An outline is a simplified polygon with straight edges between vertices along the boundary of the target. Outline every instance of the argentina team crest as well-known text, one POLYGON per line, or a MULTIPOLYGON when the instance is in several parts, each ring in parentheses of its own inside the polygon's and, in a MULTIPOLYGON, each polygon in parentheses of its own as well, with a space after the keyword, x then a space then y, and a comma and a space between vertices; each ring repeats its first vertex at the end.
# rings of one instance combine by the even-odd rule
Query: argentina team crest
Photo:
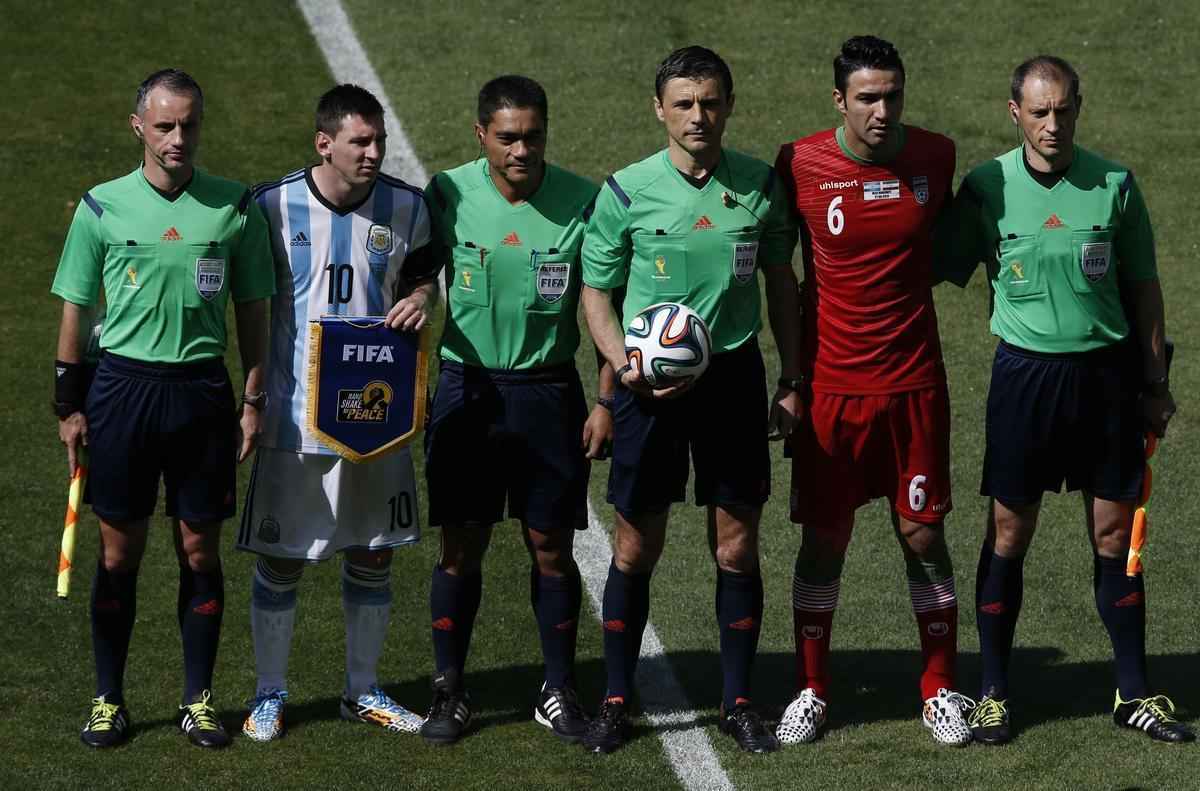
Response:
POLYGON ((912 180, 912 190, 914 198, 917 204, 924 205, 928 202, 930 196, 928 178, 925 176, 914 176, 912 180))
POLYGON ((197 258, 195 268, 195 282, 197 290, 201 297, 207 301, 211 301, 221 290, 224 282, 225 270, 225 260, 216 258, 197 258))
POLYGON ((379 224, 372 224, 368 230, 366 241, 366 249, 368 253, 385 256, 391 254, 395 244, 394 235, 390 226, 379 224))

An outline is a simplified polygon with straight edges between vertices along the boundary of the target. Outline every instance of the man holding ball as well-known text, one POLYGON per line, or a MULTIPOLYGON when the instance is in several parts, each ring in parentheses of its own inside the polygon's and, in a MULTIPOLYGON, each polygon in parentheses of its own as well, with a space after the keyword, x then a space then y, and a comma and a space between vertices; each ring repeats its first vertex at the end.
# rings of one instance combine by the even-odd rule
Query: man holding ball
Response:
POLYGON ((720 727, 749 752, 769 752, 778 744, 750 706, 750 671, 757 647, 763 604, 757 538, 761 509, 769 494, 768 424, 776 435, 789 435, 800 408, 797 338, 798 286, 789 261, 797 238, 787 216, 785 196, 770 165, 722 147, 723 130, 735 103, 729 66, 713 51, 693 45, 671 53, 657 69, 654 108, 668 135, 667 148, 610 176, 598 196, 583 245, 583 302, 589 329, 603 357, 620 373, 614 400, 613 456, 608 498, 616 510, 614 552, 603 599, 604 649, 608 680, 605 698, 583 741, 587 750, 610 753, 629 738, 629 703, 642 634, 648 619, 650 577, 663 548, 670 504, 684 499, 690 450, 696 471, 696 500, 708 509, 708 539, 717 567, 717 604, 723 684, 720 727), (694 310, 710 328, 712 359, 707 376, 655 390, 626 361, 622 329, 611 294, 624 288, 623 315, 629 319, 652 303, 679 302, 694 310), (761 268, 766 278, 770 322, 780 350, 783 377, 767 414, 764 367, 756 336, 761 327, 759 291, 754 272, 761 268))

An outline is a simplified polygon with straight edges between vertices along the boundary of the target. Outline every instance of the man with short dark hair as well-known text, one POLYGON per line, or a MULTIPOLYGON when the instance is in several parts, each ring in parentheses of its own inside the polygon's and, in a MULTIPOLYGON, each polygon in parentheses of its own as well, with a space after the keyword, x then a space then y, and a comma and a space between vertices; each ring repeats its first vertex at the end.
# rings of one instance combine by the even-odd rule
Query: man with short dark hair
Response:
POLYGON ((945 277, 964 287, 980 261, 985 262, 993 299, 991 331, 1001 339, 996 351, 987 406, 986 443, 981 492, 991 498, 986 536, 981 548, 976 585, 977 622, 983 663, 982 698, 970 719, 976 741, 997 745, 1010 740, 1008 666, 1023 595, 1023 562, 1036 527, 1042 497, 1045 491, 1082 490, 1087 528, 1093 551, 1095 603, 1114 650, 1117 688, 1113 716, 1117 725, 1141 730, 1157 741, 1193 741, 1194 733, 1174 718, 1174 704, 1164 695, 1152 695, 1146 673, 1144 585, 1142 575, 1125 571, 1135 507, 1143 484, 1144 431, 1161 437, 1176 409, 1167 380, 1164 312, 1149 214, 1131 171, 1073 142, 1082 101, 1077 72, 1063 59, 1042 54, 1020 64, 1014 72, 1008 111, 1023 140, 1018 147, 972 170, 958 193, 945 260, 945 277))
POLYGON ((584 243, 584 309, 597 348, 620 375, 614 398, 614 440, 608 499, 615 509, 614 555, 603 594, 603 620, 607 691, 583 743, 591 751, 609 753, 627 742, 634 673, 649 610, 649 582, 664 545, 670 505, 684 499, 690 454, 695 467, 697 504, 707 508, 708 537, 717 569, 716 602, 723 681, 719 726, 744 750, 769 753, 779 745, 751 705, 751 671, 761 627, 763 595, 758 553, 758 527, 770 485, 769 432, 787 436, 801 407, 794 325, 798 315, 797 283, 790 263, 795 241, 779 179, 768 164, 723 147, 724 128, 734 106, 733 79, 726 63, 710 49, 691 45, 669 54, 656 73, 654 106, 668 136, 667 148, 610 176, 600 192, 584 243), (709 370, 698 380, 654 391, 626 361, 622 324, 614 310, 614 292, 625 291, 620 308, 626 322, 654 302, 681 302, 697 312, 711 331, 712 355, 709 370), (765 278, 770 323, 779 348, 783 378, 770 402, 757 337, 761 324, 758 270, 765 278))
POLYGON ((256 741, 272 741, 283 734, 287 668, 293 634, 298 586, 304 565, 342 552, 342 595, 346 636, 346 674, 340 709, 342 718, 373 724, 392 732, 417 733, 423 719, 395 701, 378 685, 377 668, 386 636, 392 600, 390 573, 393 548, 420 540, 412 456, 407 448, 359 464, 342 458, 309 431, 306 418, 310 396, 307 371, 314 351, 308 341, 308 323, 323 315, 384 316, 395 330, 419 332, 437 293, 438 258, 428 210, 420 190, 380 171, 387 146, 382 106, 370 92, 356 85, 343 84, 329 90, 318 100, 314 146, 321 162, 255 188, 254 194, 268 221, 278 289, 272 308, 271 358, 266 387, 265 422, 237 545, 259 555, 251 590, 251 616, 258 681, 243 732, 256 741))
POLYGON ((203 98, 199 86, 185 72, 169 69, 152 74, 140 85, 129 125, 142 148, 142 164, 130 174, 85 192, 72 222, 52 289, 64 302, 57 350, 55 408, 72 472, 86 443, 91 457, 87 499, 100 521, 101 552, 93 587, 91 614, 98 689, 81 739, 91 747, 111 747, 126 741, 130 721, 123 690, 124 668, 135 617, 137 576, 162 476, 166 490, 166 513, 174 519, 180 578, 178 615, 183 641, 185 681, 179 724, 194 745, 223 748, 229 741, 212 704, 211 689, 224 600, 224 584, 219 555, 220 524, 235 513, 235 460, 244 460, 253 449, 262 424, 259 411, 267 338, 267 297, 275 293, 265 223, 246 186, 209 175, 193 165, 203 117, 203 98), (102 286, 108 313, 100 340, 103 355, 90 390, 84 383, 80 323, 98 301, 102 286), (239 439, 238 412, 223 359, 226 342, 225 310, 232 295, 245 380, 239 439))
POLYGON ((911 602, 918 626, 924 667, 920 680, 923 721, 939 744, 965 745, 971 738, 963 713, 970 703, 955 691, 957 606, 952 564, 942 526, 950 507, 949 401, 931 290, 933 227, 951 197, 956 149, 949 138, 901 122, 906 81, 903 63, 893 44, 870 35, 847 39, 834 61, 834 102, 844 124, 782 146, 776 163, 800 220, 805 271, 804 364, 810 390, 809 415, 793 441, 792 520, 802 525, 802 542, 796 561, 792 592, 798 694, 784 713, 776 733, 785 744, 814 741, 824 725, 828 703, 830 635, 844 561, 857 508, 876 497, 887 497, 906 567, 911 602))
POLYGON ((447 318, 440 346, 441 367, 425 442, 431 525, 441 526, 441 553, 431 577, 430 610, 434 656, 433 701, 421 735, 432 744, 456 743, 472 722, 474 704, 466 688, 465 667, 482 592, 482 563, 496 523, 517 518, 530 559, 530 597, 544 659, 544 675, 533 706, 534 720, 565 742, 578 742, 588 722, 575 693, 575 651, 583 582, 573 556, 574 531, 586 528, 586 490, 591 458, 600 458, 611 431, 611 369, 601 367, 598 402, 589 413, 574 359, 580 338, 577 318, 580 246, 595 192, 594 184, 545 160, 549 120, 545 90, 535 81, 522 75, 504 75, 488 81, 478 94, 473 135, 481 157, 433 176, 426 190, 436 229, 447 253, 447 318))

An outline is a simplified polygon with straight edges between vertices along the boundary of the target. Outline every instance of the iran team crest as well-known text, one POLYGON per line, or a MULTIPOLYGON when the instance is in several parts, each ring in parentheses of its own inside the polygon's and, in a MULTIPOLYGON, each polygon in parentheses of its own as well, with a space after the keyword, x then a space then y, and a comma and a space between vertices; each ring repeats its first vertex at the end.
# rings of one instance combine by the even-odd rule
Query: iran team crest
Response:
POLYGON ((915 176, 912 180, 912 190, 915 201, 920 205, 925 205, 929 199, 929 189, 928 178, 925 176, 915 176))
POLYGON ((544 301, 552 304, 558 302, 566 292, 570 274, 570 264, 566 262, 559 263, 541 262, 536 266, 535 277, 538 296, 544 301))
POLYGON ((201 297, 207 301, 211 301, 220 292, 223 285, 225 272, 225 260, 214 258, 197 258, 195 272, 195 282, 197 290, 201 297))
POLYGON ((368 253, 385 256, 392 252, 394 245, 394 236, 390 226, 379 224, 372 224, 367 232, 366 247, 368 253))

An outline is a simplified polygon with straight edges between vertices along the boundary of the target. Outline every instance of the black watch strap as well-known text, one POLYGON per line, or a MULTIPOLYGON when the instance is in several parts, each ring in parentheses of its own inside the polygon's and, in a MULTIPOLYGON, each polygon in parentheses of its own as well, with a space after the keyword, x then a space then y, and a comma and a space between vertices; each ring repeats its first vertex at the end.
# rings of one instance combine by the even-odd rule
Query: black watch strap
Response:
POLYGON ((778 387, 792 390, 794 392, 802 392, 805 387, 805 379, 802 377, 789 378, 785 377, 781 377, 778 381, 778 387))
POLYGON ((252 407, 260 412, 265 410, 269 401, 268 394, 264 391, 254 394, 244 393, 242 397, 242 403, 252 407))

